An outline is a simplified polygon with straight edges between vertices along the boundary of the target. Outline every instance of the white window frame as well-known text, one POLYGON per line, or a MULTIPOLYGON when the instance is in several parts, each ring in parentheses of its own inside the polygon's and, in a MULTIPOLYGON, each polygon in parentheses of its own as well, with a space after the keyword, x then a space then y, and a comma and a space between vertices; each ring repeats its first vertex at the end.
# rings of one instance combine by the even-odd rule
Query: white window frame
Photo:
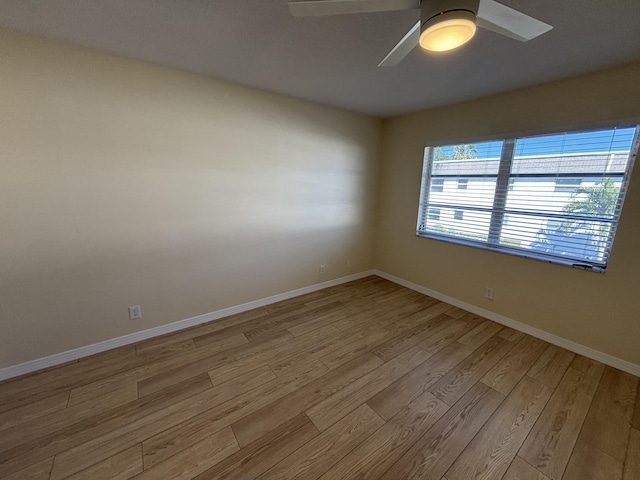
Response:
MULTIPOLYGON (((524 137, 538 135, 587 131, 593 129, 636 127, 636 134, 629 155, 627 167, 622 180, 621 191, 625 193, 620 198, 615 217, 612 222, 611 234, 612 240, 616 232, 633 169, 640 145, 640 118, 629 122, 622 122, 614 124, 600 124, 596 126, 570 129, 559 129, 505 136, 497 136, 429 144, 425 148, 425 153, 423 161, 423 171, 416 231, 416 236, 494 251, 547 262, 598 272, 605 272, 610 252, 608 252, 604 264, 596 264, 577 262, 564 258, 515 247, 510 247, 499 243, 500 232, 504 224, 504 205, 493 205, 491 225, 487 242, 479 241, 433 232, 427 232, 421 229, 421 225, 425 225, 427 218, 427 209, 431 179, 431 169, 434 158, 434 152, 438 147, 492 141, 504 141, 496 183, 496 192, 501 191, 502 195, 495 194, 494 197, 504 202, 509 191, 513 189, 510 173, 511 163, 514 157, 514 147, 517 139, 524 137)), ((453 181, 466 177, 462 175, 458 177, 452 177, 453 181)), ((576 177, 581 176, 577 172, 576 177)))

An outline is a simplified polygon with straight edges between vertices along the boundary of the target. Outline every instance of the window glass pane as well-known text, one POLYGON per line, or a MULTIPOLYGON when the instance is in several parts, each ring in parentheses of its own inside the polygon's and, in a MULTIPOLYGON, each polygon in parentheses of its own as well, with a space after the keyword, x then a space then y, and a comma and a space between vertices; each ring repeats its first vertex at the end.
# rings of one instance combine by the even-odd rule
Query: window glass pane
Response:
POLYGON ((436 221, 441 219, 440 218, 441 210, 437 208, 430 207, 428 211, 428 219, 436 221))
POLYGON ((604 269, 606 265, 622 206, 631 165, 638 147, 636 127, 624 127, 574 132, 426 148, 417 234, 451 241, 456 241, 506 252, 558 262, 604 269))
POLYGON ((424 204, 421 208, 419 231, 436 233, 440 235, 448 235, 473 240, 487 241, 503 141, 492 141, 439 147, 425 150, 426 163, 432 154, 431 165, 425 164, 425 178, 430 178, 429 187, 424 194, 423 202, 427 200, 429 205, 424 204))
POLYGON ((582 178, 558 177, 555 181, 555 192, 569 192, 573 193, 576 189, 576 188, 580 186, 582 182, 582 178))
POLYGON ((452 236, 467 240, 480 241, 487 241, 491 216, 491 212, 466 211, 449 208, 444 208, 441 212, 437 221, 429 221, 427 231, 441 235, 452 236))
POLYGON ((520 138, 516 142, 510 177, 513 187, 507 194, 505 209, 512 217, 511 225, 502 225, 500 244, 513 245, 537 252, 585 261, 605 262, 608 249, 609 234, 620 199, 621 189, 634 136, 635 129, 609 129, 595 131, 520 138))

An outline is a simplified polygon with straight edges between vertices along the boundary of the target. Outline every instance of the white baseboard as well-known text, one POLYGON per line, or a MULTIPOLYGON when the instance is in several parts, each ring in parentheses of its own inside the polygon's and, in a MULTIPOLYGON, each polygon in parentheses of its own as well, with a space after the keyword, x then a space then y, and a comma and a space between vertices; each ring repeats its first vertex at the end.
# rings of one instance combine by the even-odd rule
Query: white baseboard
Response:
POLYGON ((369 276, 374 274, 374 270, 370 270, 332 280, 304 287, 298 289, 212 312, 134 333, 97 343, 26 362, 21 364, 0 369, 0 381, 16 377, 79 359, 119 347, 124 346, 205 323, 281 301, 326 288, 369 276))
POLYGON ((602 363, 626 372, 636 376, 640 376, 640 365, 635 364, 591 348, 574 342, 512 319, 430 289, 376 269, 375 274, 390 281, 457 307, 522 332, 602 363))

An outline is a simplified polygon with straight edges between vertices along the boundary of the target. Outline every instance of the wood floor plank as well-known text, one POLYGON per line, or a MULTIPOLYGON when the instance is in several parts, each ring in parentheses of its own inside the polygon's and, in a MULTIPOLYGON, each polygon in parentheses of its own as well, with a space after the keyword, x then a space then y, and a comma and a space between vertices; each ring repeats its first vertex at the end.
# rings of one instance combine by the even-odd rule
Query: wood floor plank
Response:
POLYGON ((634 428, 631 429, 623 475, 623 480, 640 480, 640 430, 634 428))
POLYGON ((388 420, 394 416, 413 400, 426 391, 463 360, 474 352, 469 347, 455 342, 400 378, 371 398, 368 403, 383 419, 388 420))
POLYGON ((189 338, 179 341, 158 344, 151 347, 146 347, 146 348, 136 345, 136 354, 138 357, 153 358, 159 356, 192 350, 196 348, 195 344, 192 338, 189 338))
POLYGON ((322 339, 307 347, 296 352, 285 358, 276 358, 268 362, 269 366, 277 376, 281 376, 298 367, 301 363, 317 360, 338 349, 342 349, 367 337, 373 332, 378 332, 385 327, 375 322, 364 327, 346 330, 337 335, 322 339))
POLYGON ((556 387, 569 367, 575 356, 575 354, 555 345, 549 345, 527 374, 532 378, 552 388, 556 387))
MULTIPOLYGON (((145 373, 143 378, 137 382, 139 390, 140 397, 146 396, 167 387, 178 383, 182 381, 186 378, 191 378, 208 372, 212 365, 219 364, 221 356, 211 356, 199 359, 191 363, 184 364, 172 369, 169 368, 150 377, 145 373)), ((216 343, 220 351, 226 351, 249 343, 244 334, 239 334, 234 336, 224 339, 216 343)), ((280 341, 282 337, 278 337, 276 341, 280 341)), ((248 348, 247 351, 255 351, 248 348)), ((209 347, 215 344, 208 344, 209 347)))
POLYGON ((317 429, 305 414, 300 414, 254 442, 228 457, 213 467, 208 469, 196 477, 195 480, 243 480, 254 479, 297 450, 319 434, 317 429))
POLYGON ((242 334, 246 331, 256 327, 276 324, 292 316, 307 312, 309 308, 301 304, 290 304, 278 312, 270 313, 252 320, 232 325, 225 328, 215 329, 209 333, 194 337, 193 340, 197 348, 202 348, 212 343, 216 343, 230 337, 242 334))
MULTIPOLYGON (((57 453, 54 464, 54 471, 62 478, 71 475, 157 434, 189 420, 207 408, 211 409, 239 395, 257 388, 273 379, 274 375, 266 368, 233 380, 224 388, 215 389, 211 388, 194 394, 187 389, 181 388, 172 393, 167 392, 155 400, 153 395, 134 403, 132 408, 118 412, 74 435, 61 437, 44 451, 48 452, 50 447, 57 453)), ((196 438, 194 443, 203 438, 196 438)))
POLYGON ((443 328, 433 334, 426 339, 421 341, 419 345, 428 352, 434 354, 440 351, 456 341, 477 326, 474 323, 465 321, 451 317, 453 321, 443 328))
MULTIPOLYGON (((401 325, 402 320, 411 315, 427 308, 431 307, 434 303, 425 303, 413 301, 408 301, 402 298, 400 298, 382 304, 378 304, 375 308, 369 307, 370 309, 367 314, 371 319, 380 323, 384 326, 390 327, 396 325, 401 325)), ((413 323, 414 326, 421 322, 413 323)))
MULTIPOLYGON (((160 398, 151 397, 141 401, 130 402, 124 405, 90 417, 75 423, 72 419, 64 421, 73 424, 49 434, 22 443, 21 441, 15 442, 13 448, 0 453, 0 478, 40 461, 89 441, 99 435, 106 430, 117 428, 147 414, 161 410, 192 396, 200 392, 199 386, 191 387, 187 385, 176 391, 166 393, 160 398)), ((111 455, 98 459, 94 462, 81 466, 73 472, 79 471, 111 455)), ((113 451, 114 455, 125 448, 113 451)))
POLYGON ((4 480, 49 480, 54 458, 52 457, 37 463, 10 475, 0 477, 4 480))
POLYGON ((208 323, 158 337, 155 337, 136 344, 136 350, 138 354, 148 352, 152 353, 158 349, 162 350, 164 347, 174 343, 190 340, 194 342, 195 338, 209 334, 252 321, 255 321, 250 325, 255 325, 258 318, 265 317, 270 313, 264 308, 258 308, 236 314, 208 323))
POLYGON ((399 378, 428 359, 429 355, 417 346, 411 349, 360 378, 330 397, 305 411, 321 432, 364 403, 399 378))
POLYGON ((140 361, 135 358, 135 345, 128 345, 57 366, 0 383, 0 408, 10 403, 15 403, 16 399, 27 397, 39 397, 43 393, 51 393, 52 388, 68 389, 82 382, 87 378, 104 375, 105 371, 128 367, 132 363, 140 361))
POLYGON ((380 328, 363 338, 332 350, 319 358, 322 363, 330 369, 334 369, 363 354, 370 351, 374 347, 378 345, 393 334, 385 328, 380 328))
POLYGON ((284 330, 297 325, 303 322, 312 321, 327 314, 342 312, 348 308, 341 302, 337 301, 333 301, 314 308, 309 308, 308 310, 295 315, 291 315, 274 322, 263 322, 254 328, 242 331, 249 341, 254 341, 262 337, 271 335, 276 331, 284 330))
POLYGON ((133 384, 126 387, 115 390, 95 399, 80 403, 51 413, 43 417, 38 417, 3 430, 0 436, 0 452, 6 452, 14 447, 28 443, 70 428, 82 422, 88 421, 93 417, 132 403, 137 400, 137 386, 133 384))
POLYGON ((575 369, 584 373, 600 377, 604 371, 605 365, 595 360, 586 357, 581 355, 576 354, 576 355, 570 366, 575 369))
POLYGON ((177 388, 184 384, 200 384, 203 390, 213 387, 209 374, 207 372, 196 375, 190 377, 186 375, 181 379, 179 378, 172 378, 171 381, 154 383, 151 387, 148 384, 138 383, 138 397, 141 398, 147 397, 153 395, 161 395, 165 391, 177 388))
POLYGON ((569 368, 539 418, 536 424, 518 453, 523 459, 553 480, 560 480, 568 463, 572 451, 596 390, 600 378, 569 368))
POLYGON ((387 480, 410 479, 433 480, 440 480, 447 470, 475 435, 500 405, 504 398, 501 394, 481 383, 477 383, 458 403, 452 407, 393 464, 380 479, 387 480))
MULTIPOLYGON (((236 375, 266 364, 277 364, 297 355, 306 355, 310 351, 320 349, 324 346, 337 344, 342 336, 338 330, 330 325, 318 329, 296 338, 282 343, 276 348, 263 350, 236 358, 228 358, 227 361, 216 362, 215 367, 208 371, 214 386, 222 379, 232 378, 236 375)), ((294 371, 299 368, 301 362, 297 362, 285 371, 277 372, 272 368, 278 376, 294 371)), ((316 364, 316 358, 307 358, 303 361, 316 364)))
POLYGON ((466 311, 457 307, 454 307, 447 311, 447 315, 452 316, 450 317, 458 319, 470 313, 466 311))
POLYGON ((454 321, 442 313, 429 320, 405 332, 395 336, 374 349, 372 353, 376 355, 384 361, 388 361, 394 358, 401 353, 429 337, 434 332, 453 322, 454 321))
POLYGON ((315 318, 309 319, 301 323, 298 322, 288 327, 288 331, 295 337, 305 334, 324 326, 333 324, 348 317, 352 314, 352 310, 349 306, 344 306, 343 309, 336 311, 328 312, 321 315, 316 315, 315 318))
POLYGON ((340 331, 351 330, 355 328, 364 327, 371 325, 376 325, 383 328, 384 324, 375 319, 380 317, 369 310, 368 307, 362 310, 357 306, 351 306, 347 307, 356 312, 352 313, 343 318, 331 324, 340 331))
POLYGON ((513 329, 509 327, 505 327, 496 335, 513 343, 517 343, 521 341, 525 337, 524 333, 513 329))
POLYGON ((227 350, 234 349, 235 356, 245 356, 261 349, 268 350, 288 339, 285 337, 269 341, 262 344, 249 346, 247 341, 241 336, 230 337, 202 348, 172 354, 152 361, 148 360, 135 368, 102 378, 77 388, 72 389, 69 404, 71 405, 100 397, 117 388, 124 388, 130 385, 158 375, 165 375, 169 372, 187 365, 191 365, 195 362, 202 362, 208 365, 217 361, 222 362, 227 350), (239 344, 247 348, 235 349, 239 344))
POLYGON ((234 423, 232 427, 240 445, 245 446, 271 431, 295 416, 312 407, 349 385, 359 378, 377 368, 383 363, 379 358, 371 354, 366 354, 334 370, 329 372, 305 386, 278 400, 246 416, 234 423))
MULTIPOLYGON (((398 334, 407 332, 416 327, 430 322, 434 319, 448 310, 449 306, 441 302, 433 303, 429 301, 426 305, 414 312, 407 315, 398 315, 396 310, 393 315, 387 315, 378 321, 398 334)), ((413 303, 420 305, 420 302, 413 303)))
POLYGON ((512 343, 498 337, 493 337, 487 341, 463 362, 452 370, 429 389, 432 393, 449 405, 453 405, 503 357, 515 346, 512 343))
POLYGON ((81 480, 85 479, 96 480, 128 480, 143 471, 142 452, 141 445, 138 444, 88 468, 78 473, 67 478, 67 480, 81 480))
MULTIPOLYGON (((123 371, 127 371, 148 361, 143 358, 138 358, 135 354, 135 349, 133 344, 130 349, 125 350, 122 359, 117 356, 102 354, 75 362, 69 364, 65 366, 27 376, 26 379, 31 379, 32 383, 27 384, 30 388, 14 393, 7 389, 16 383, 23 385, 20 379, 0 386, 0 410, 11 409, 36 402, 62 392, 88 384, 96 380, 123 371), (52 376, 55 372, 56 378, 52 376)), ((120 347, 117 351, 122 351, 120 347)))
POLYGON ((447 411, 448 407, 428 392, 421 395, 349 453, 323 475, 319 478, 325 480, 348 479, 377 479, 425 432, 447 411))
POLYGON ((22 424, 38 418, 44 417, 55 412, 65 409, 67 407, 70 391, 58 393, 37 402, 32 403, 13 409, 0 412, 0 432, 14 426, 22 424))
POLYGON ((625 460, 629 435, 633 414, 636 392, 638 385, 638 378, 616 369, 607 366, 604 370, 597 390, 581 431, 580 438, 601 450, 621 462, 625 460))
POLYGON ((527 372, 542 354, 546 348, 547 344, 543 341, 530 336, 527 336, 521 339, 512 350, 501 360, 482 378, 482 382, 506 396, 527 372))
POLYGON ((516 456, 502 479, 503 480, 550 480, 547 476, 541 473, 518 456, 516 456))
POLYGON ((482 428, 445 474, 448 480, 490 480, 502 478, 553 392, 550 388, 528 377, 524 377, 482 428))
POLYGON ((622 480, 623 464, 608 455, 597 448, 585 442, 579 441, 576 445, 562 480, 622 480))
POLYGON ((259 480, 305 480, 317 478, 334 465, 385 423, 371 408, 364 404, 313 439, 259 477, 259 480))
POLYGON ((231 425, 240 419, 279 399, 314 380, 324 374, 328 370, 322 365, 304 365, 300 371, 293 374, 277 378, 241 395, 237 395, 229 401, 203 411, 179 423, 176 423, 167 429, 167 420, 159 423, 153 435, 146 435, 148 439, 143 442, 143 449, 145 465, 153 465, 160 462, 182 450, 214 432, 231 425))
POLYGON ((183 450, 159 464, 145 470, 133 479, 137 480, 190 480, 212 467, 239 450, 231 429, 227 427, 198 442, 183 450))
POLYGON ((503 326, 494 322, 489 320, 485 320, 460 338, 458 341, 459 342, 473 349, 477 349, 492 337, 502 330, 503 326))

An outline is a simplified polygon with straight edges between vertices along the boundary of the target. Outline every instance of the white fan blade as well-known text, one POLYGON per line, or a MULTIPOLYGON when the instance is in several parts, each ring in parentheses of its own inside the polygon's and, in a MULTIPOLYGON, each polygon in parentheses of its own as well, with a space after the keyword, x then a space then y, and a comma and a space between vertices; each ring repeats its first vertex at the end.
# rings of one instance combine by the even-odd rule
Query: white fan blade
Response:
POLYGON ((311 0, 307 1, 297 1, 288 3, 290 10, 294 16, 298 17, 313 16, 321 16, 347 14, 407 10, 420 8, 420 0, 311 0))
POLYGON ((553 27, 545 23, 518 11, 492 0, 481 0, 479 6, 477 17, 477 25, 481 27, 495 32, 520 41, 528 41, 551 30, 553 27))
POLYGON ((379 64, 378 67, 391 67, 396 65, 412 50, 419 44, 421 23, 419 20, 411 29, 379 64))

